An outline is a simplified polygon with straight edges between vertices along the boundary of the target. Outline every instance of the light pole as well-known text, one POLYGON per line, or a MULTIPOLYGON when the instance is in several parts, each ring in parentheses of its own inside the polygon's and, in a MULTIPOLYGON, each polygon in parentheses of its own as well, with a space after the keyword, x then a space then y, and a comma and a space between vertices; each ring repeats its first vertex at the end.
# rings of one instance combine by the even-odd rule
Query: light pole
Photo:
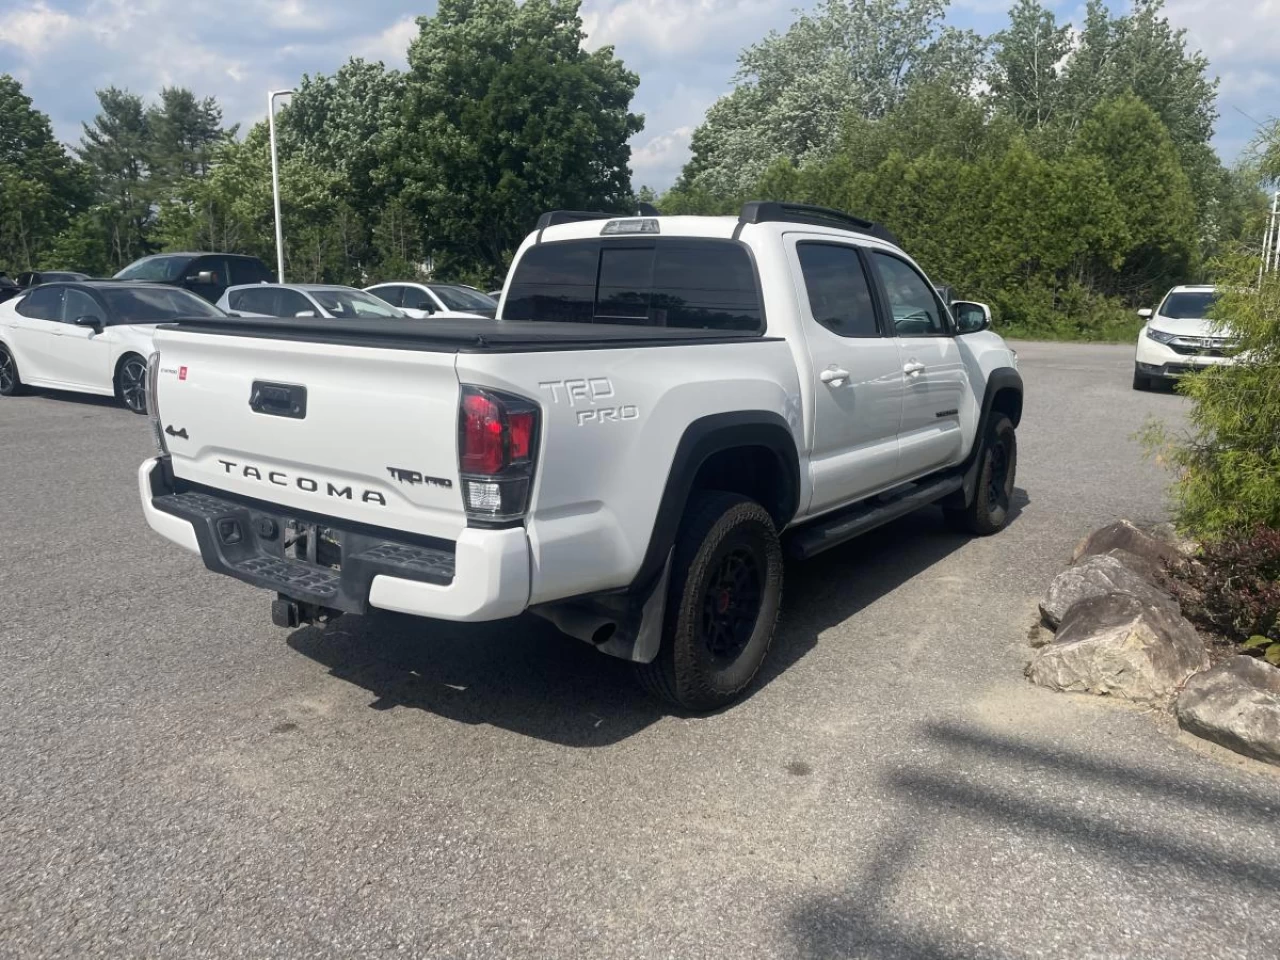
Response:
POLYGON ((294 93, 292 89, 269 91, 268 100, 268 112, 275 224, 275 230, 278 268, 277 283, 285 283, 284 258, 279 181, 275 125, 274 120, 276 98, 294 93))

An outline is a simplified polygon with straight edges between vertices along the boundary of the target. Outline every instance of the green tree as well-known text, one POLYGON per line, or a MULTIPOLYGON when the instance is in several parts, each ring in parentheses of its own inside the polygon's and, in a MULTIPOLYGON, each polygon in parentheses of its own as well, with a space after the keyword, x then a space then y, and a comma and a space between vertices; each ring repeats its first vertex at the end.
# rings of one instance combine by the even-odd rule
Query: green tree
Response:
POLYGON ((993 37, 994 47, 989 81, 993 100, 997 107, 1028 129, 1038 129, 1055 119, 1061 107, 1062 95, 1061 67, 1071 49, 1071 29, 1069 24, 1058 24, 1055 15, 1037 0, 1020 0, 1009 12, 1010 22, 1007 28, 993 37))
POLYGON ((48 117, 35 109, 18 81, 7 73, 0 76, 0 211, 0 268, 14 273, 44 265, 54 238, 87 199, 87 186, 81 173, 54 137, 48 117))
POLYGON ((213 97, 198 99, 188 88, 166 87, 161 90, 159 103, 150 107, 146 114, 146 128, 150 141, 147 160, 149 174, 157 191, 171 189, 185 179, 207 176, 217 149, 234 133, 223 129, 221 108, 213 97))
POLYGON ((441 0, 436 16, 419 18, 420 33, 409 49, 408 101, 404 132, 389 153, 387 176, 404 181, 403 199, 423 221, 430 255, 453 271, 475 267, 493 277, 504 270, 511 254, 541 213, 552 208, 623 209, 631 195, 628 139, 642 128, 642 119, 628 110, 638 82, 607 46, 588 54, 584 49, 578 0, 441 0))
POLYGON ((830 156, 839 143, 842 129, 849 115, 873 120, 888 115, 914 83, 929 83, 967 91, 978 77, 985 44, 975 33, 942 26, 948 0, 824 0, 812 14, 804 14, 783 34, 774 33, 741 53, 734 91, 714 104, 692 138, 692 158, 682 176, 680 188, 698 188, 720 196, 741 196, 780 156, 800 165, 830 156))
POLYGON ((93 178, 98 204, 106 214, 107 241, 112 266, 120 268, 151 249, 149 231, 151 226, 153 197, 148 178, 150 172, 147 160, 151 139, 147 114, 140 96, 113 87, 98 91, 100 111, 92 124, 83 124, 82 141, 76 151, 93 178))

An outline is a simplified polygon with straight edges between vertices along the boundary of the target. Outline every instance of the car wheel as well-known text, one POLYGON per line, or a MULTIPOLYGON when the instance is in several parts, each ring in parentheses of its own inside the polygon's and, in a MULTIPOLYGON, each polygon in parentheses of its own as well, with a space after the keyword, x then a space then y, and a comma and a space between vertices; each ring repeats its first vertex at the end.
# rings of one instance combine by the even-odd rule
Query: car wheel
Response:
POLYGON ((1148 376, 1141 374, 1135 366, 1135 371, 1133 377, 1133 390, 1146 391, 1152 389, 1152 379, 1148 376))
POLYGON ((115 386, 117 395, 128 409, 137 414, 147 414, 146 382, 147 368, 146 361, 138 354, 129 354, 123 359, 118 369, 115 386))
POLYGON ((21 394, 24 390, 15 359, 7 347, 0 343, 0 396, 13 396, 21 394))
POLYGON ((959 529, 982 536, 989 536, 1002 530, 1009 521, 1016 477, 1017 455, 1016 432, 1010 419, 1002 414, 993 414, 979 453, 980 463, 976 487, 971 503, 967 507, 945 510, 948 520, 959 529))
POLYGON ((637 666, 640 683, 650 693, 689 711, 706 712, 731 704, 755 678, 771 645, 780 608, 783 578, 783 559, 777 531, 768 512, 757 503, 736 494, 709 492, 696 495, 686 513, 676 541, 662 644, 655 662, 637 666))

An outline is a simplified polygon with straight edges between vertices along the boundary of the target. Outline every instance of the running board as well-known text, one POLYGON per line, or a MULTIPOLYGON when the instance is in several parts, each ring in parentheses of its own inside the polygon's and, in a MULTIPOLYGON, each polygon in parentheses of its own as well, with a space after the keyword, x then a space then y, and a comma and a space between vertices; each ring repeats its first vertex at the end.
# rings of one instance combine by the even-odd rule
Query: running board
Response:
POLYGON ((822 518, 796 530, 788 536, 787 551, 794 559, 807 559, 963 489, 963 476, 955 474, 939 478, 909 485, 891 492, 887 497, 876 497, 822 518))

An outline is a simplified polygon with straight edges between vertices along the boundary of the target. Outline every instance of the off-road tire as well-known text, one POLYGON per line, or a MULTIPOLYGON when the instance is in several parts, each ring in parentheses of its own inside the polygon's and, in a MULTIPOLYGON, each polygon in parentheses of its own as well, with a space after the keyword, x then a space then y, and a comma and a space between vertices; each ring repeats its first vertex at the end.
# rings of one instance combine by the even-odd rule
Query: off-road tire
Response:
POLYGON ((979 453, 979 469, 972 501, 965 507, 944 510, 949 522, 958 529, 981 536, 989 536, 1002 530, 1009 521, 1016 477, 1017 455, 1016 433, 1010 418, 995 412, 989 422, 979 453))
POLYGON ((25 392, 25 387, 21 380, 16 360, 6 345, 0 343, 0 396, 8 397, 20 395, 25 392))
POLYGON ((691 712, 709 712, 732 703, 754 680, 771 645, 780 608, 783 579, 783 555, 771 515, 758 503, 737 494, 718 492, 696 493, 685 513, 676 539, 661 649, 653 663, 636 665, 639 683, 652 695, 691 712), (751 586, 740 589, 725 587, 725 583, 755 583, 754 622, 750 624, 751 586), (736 625, 736 629, 725 628, 727 621, 736 625), (733 638, 741 638, 740 649, 733 638))

